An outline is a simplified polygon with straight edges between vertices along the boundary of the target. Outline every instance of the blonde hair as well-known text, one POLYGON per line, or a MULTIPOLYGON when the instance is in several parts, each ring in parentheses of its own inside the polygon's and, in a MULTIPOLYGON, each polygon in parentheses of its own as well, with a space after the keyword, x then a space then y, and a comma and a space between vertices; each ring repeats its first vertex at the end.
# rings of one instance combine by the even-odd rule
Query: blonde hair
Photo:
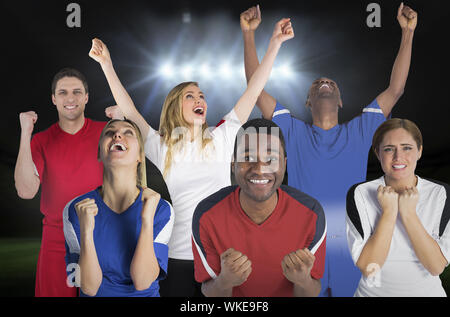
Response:
MULTIPOLYGON (((165 178, 169 173, 175 152, 180 151, 184 142, 189 140, 185 140, 185 133, 174 133, 177 129, 184 128, 188 129, 189 125, 183 116, 182 103, 184 89, 192 85, 198 87, 198 82, 183 82, 174 87, 167 96, 164 102, 160 118, 160 122, 159 133, 162 137, 161 142, 164 142, 168 147, 164 165, 164 170, 163 177, 165 178)), ((213 140, 209 137, 205 137, 208 132, 208 127, 206 121, 202 126, 202 134, 197 136, 202 138, 201 150, 204 150, 207 145, 213 140)))
POLYGON ((146 167, 146 160, 144 144, 143 138, 140 130, 138 126, 132 121, 128 119, 121 120, 119 119, 113 119, 108 122, 102 130, 99 142, 98 153, 98 157, 100 160, 100 146, 101 140, 104 135, 104 133, 108 127, 112 124, 116 122, 126 122, 130 124, 134 130, 136 134, 139 146, 139 157, 140 161, 137 166, 136 175, 136 185, 141 188, 147 188, 146 167))
POLYGON ((372 149, 377 156, 379 147, 382 142, 385 135, 387 133, 390 131, 401 128, 407 131, 412 137, 415 141, 419 150, 420 150, 423 145, 423 140, 422 135, 420 130, 415 123, 407 119, 394 118, 386 121, 380 125, 374 134, 372 142, 372 149))

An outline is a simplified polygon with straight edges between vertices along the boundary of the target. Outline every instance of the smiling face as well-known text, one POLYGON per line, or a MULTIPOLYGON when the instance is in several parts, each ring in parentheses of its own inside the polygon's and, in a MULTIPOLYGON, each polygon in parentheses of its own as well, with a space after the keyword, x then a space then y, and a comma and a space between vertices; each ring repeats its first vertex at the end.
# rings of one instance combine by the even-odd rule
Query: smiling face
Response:
POLYGON ((129 122, 117 120, 107 124, 102 133, 99 144, 99 158, 103 163, 106 169, 115 166, 131 166, 135 168, 141 161, 142 144, 140 144, 138 134, 133 126, 129 122))
POLYGON ((182 112, 184 120, 190 125, 198 123, 204 124, 206 120, 207 104, 203 93, 198 86, 190 85, 183 89, 182 96, 182 112))
POLYGON ((52 103, 56 106, 60 120, 74 121, 81 118, 84 118, 84 114, 85 106, 88 101, 88 95, 85 90, 84 86, 81 80, 75 77, 62 77, 56 84, 55 92, 52 95, 52 103))
POLYGON ((406 130, 402 128, 395 129, 385 133, 376 153, 385 174, 386 183, 393 181, 398 183, 400 182, 409 185, 415 181, 415 171, 417 163, 421 156, 422 152, 422 146, 419 148, 417 143, 411 134, 406 130))
POLYGON ((314 81, 311 86, 309 91, 307 100, 306 105, 309 107, 313 107, 320 100, 329 100, 332 104, 342 108, 342 102, 340 92, 336 82, 326 77, 322 77, 314 81))
POLYGON ((237 184, 241 187, 240 197, 255 202, 264 202, 274 195, 282 183, 284 177, 286 166, 286 158, 282 147, 278 137, 263 133, 246 134, 240 138, 239 143, 237 143, 236 162, 232 163, 232 168, 237 184))

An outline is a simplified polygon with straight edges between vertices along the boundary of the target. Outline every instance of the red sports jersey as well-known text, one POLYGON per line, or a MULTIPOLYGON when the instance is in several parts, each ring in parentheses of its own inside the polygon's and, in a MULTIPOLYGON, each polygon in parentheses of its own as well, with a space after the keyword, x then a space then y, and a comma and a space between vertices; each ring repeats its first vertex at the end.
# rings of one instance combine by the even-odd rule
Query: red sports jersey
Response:
POLYGON ((281 262, 286 255, 299 249, 308 248, 315 256, 315 262, 310 275, 316 279, 321 279, 324 269, 326 237, 326 226, 325 217, 321 206, 315 199, 291 187, 281 186, 278 190, 278 202, 273 212, 265 222, 258 225, 249 218, 242 209, 239 202, 239 187, 233 186, 223 189, 203 200, 196 208, 193 220, 193 248, 195 267, 195 277, 198 282, 203 282, 217 277, 220 272, 220 255, 231 247, 247 256, 252 263, 252 270, 246 282, 239 286, 233 288, 232 296, 242 297, 288 297, 293 295, 293 284, 284 277, 281 262))
POLYGON ((65 242, 63 231, 62 213, 65 206, 72 199, 94 189, 102 184, 103 170, 102 163, 97 160, 98 144, 101 132, 106 123, 94 121, 86 118, 83 127, 74 135, 67 133, 60 128, 57 122, 46 130, 33 136, 31 143, 32 158, 40 178, 41 192, 40 210, 44 216, 42 242, 38 262, 36 278, 36 296, 76 296, 76 288, 70 288, 66 287, 65 242))

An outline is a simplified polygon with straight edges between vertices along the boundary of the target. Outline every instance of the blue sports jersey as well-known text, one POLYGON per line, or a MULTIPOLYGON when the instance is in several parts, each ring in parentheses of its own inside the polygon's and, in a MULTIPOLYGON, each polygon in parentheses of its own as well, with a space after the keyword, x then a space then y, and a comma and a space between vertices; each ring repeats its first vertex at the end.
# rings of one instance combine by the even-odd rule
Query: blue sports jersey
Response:
MULTIPOLYGON (((119 297, 135 296, 144 297, 159 297, 159 286, 158 281, 165 278, 167 274, 168 248, 167 244, 170 237, 173 225, 173 214, 171 205, 163 199, 159 201, 154 218, 154 251, 160 267, 160 273, 156 281, 154 281, 148 289, 141 291, 135 289, 130 273, 130 266, 141 230, 142 190, 134 203, 126 210, 119 214, 111 210, 104 202, 97 189, 74 199, 68 203, 63 212, 64 232, 66 243, 66 264, 78 263, 80 252, 80 231, 78 218, 74 207, 76 203, 87 198, 95 199, 99 213, 95 216, 94 241, 98 259, 103 275, 103 279, 96 296, 119 297)), ((80 296, 88 296, 86 295, 80 290, 80 296)))
POLYGON ((347 192, 354 184, 364 182, 366 178, 369 149, 372 143, 372 137, 376 130, 386 119, 376 100, 364 109, 361 115, 344 124, 339 124, 327 131, 292 117, 289 111, 277 103, 273 116, 273 120, 280 128, 285 138, 286 144, 288 181, 289 185, 302 191, 318 200, 324 209, 327 222, 327 244, 325 270, 321 283, 322 287, 321 296, 353 296, 359 282, 361 274, 354 264, 348 249, 345 231, 346 207, 346 200, 347 192))
POLYGON ((315 198, 322 204, 327 218, 328 228, 328 234, 345 234, 345 202, 348 189, 355 184, 366 180, 368 153, 371 146, 373 134, 381 123, 385 121, 383 113, 375 99, 370 105, 363 109, 363 114, 346 123, 339 124, 327 131, 292 117, 289 111, 277 103, 273 116, 273 120, 280 128, 286 140, 288 184, 315 198))

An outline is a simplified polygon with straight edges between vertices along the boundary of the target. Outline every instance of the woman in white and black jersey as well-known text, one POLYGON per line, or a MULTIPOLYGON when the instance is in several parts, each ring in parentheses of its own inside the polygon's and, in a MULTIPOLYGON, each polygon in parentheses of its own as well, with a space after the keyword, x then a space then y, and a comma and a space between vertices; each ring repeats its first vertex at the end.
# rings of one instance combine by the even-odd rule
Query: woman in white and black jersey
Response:
POLYGON ((446 184, 424 179, 415 174, 416 166, 422 154, 423 142, 420 130, 413 122, 405 119, 391 119, 382 124, 374 134, 372 147, 381 165, 385 176, 373 181, 355 185, 349 190, 347 198, 347 234, 349 246, 354 261, 363 274, 355 296, 446 296, 439 276, 448 264, 450 256, 450 228, 448 224, 450 216, 450 206, 448 198, 450 187, 446 184))

